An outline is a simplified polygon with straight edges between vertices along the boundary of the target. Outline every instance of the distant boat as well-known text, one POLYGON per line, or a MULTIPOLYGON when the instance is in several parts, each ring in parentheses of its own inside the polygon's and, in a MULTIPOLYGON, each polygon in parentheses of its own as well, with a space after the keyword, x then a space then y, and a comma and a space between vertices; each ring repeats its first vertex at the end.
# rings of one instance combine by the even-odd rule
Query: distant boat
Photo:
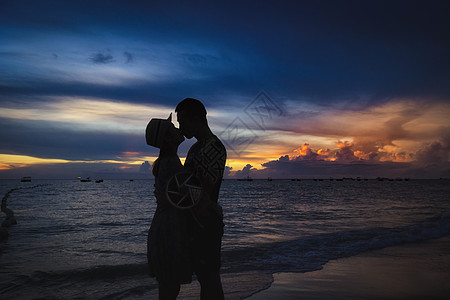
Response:
POLYGON ((91 181, 90 177, 85 178, 87 179, 80 179, 80 182, 91 182, 91 181))
POLYGON ((21 182, 31 182, 31 177, 27 176, 26 177, 22 177, 21 180, 21 182))
POLYGON ((269 181, 272 181, 272 178, 270 177, 269 176, 267 180, 269 181))
POLYGON ((103 179, 99 179, 99 180, 94 181, 97 183, 102 183, 103 181, 103 179))
POLYGON ((128 180, 131 182, 132 182, 135 180, 133 179, 128 180))
POLYGON ((253 181, 253 179, 249 176, 245 177, 247 178, 242 178, 236 179, 239 181, 253 181))

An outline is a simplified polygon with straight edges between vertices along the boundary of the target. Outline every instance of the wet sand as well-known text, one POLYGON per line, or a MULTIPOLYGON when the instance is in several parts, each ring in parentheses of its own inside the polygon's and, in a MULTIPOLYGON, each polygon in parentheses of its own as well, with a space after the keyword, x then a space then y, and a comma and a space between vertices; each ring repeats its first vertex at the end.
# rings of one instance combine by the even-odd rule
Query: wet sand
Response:
POLYGON ((450 295, 450 235, 443 238, 416 243, 390 247, 365 253, 355 256, 331 261, 326 264, 322 270, 305 273, 274 273, 274 281, 270 288, 245 299, 256 300, 282 299, 286 300, 301 299, 449 299, 450 295))
MULTIPOLYGON (((256 291, 268 288, 273 280, 272 275, 267 273, 255 271, 249 271, 251 272, 233 273, 229 273, 221 275, 225 297, 226 300, 236 300, 243 299, 250 296, 256 291)), ((180 293, 177 299, 184 300, 195 300, 199 299, 200 291, 200 284, 195 279, 191 284, 183 285, 181 287, 180 293)), ((157 295, 155 294, 151 299, 157 299, 157 295)))

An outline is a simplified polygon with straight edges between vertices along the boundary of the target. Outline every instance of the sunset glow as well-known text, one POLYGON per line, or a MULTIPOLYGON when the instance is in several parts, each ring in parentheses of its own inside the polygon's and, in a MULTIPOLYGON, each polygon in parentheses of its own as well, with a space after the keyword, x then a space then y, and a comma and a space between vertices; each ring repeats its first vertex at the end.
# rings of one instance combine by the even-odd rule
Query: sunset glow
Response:
MULTIPOLYGON (((228 153, 226 176, 232 179, 247 174, 261 179, 268 176, 295 177, 327 176, 335 174, 378 176, 382 175, 438 177, 450 176, 450 106, 448 53, 450 47, 444 36, 442 20, 408 17, 402 22, 388 18, 385 8, 374 6, 377 13, 362 16, 351 8, 338 7, 335 14, 328 14, 324 6, 312 4, 282 4, 275 8, 246 4, 242 10, 203 8, 209 18, 196 18, 200 13, 185 3, 171 9, 175 24, 159 16, 158 9, 141 4, 124 4, 127 8, 91 6, 93 18, 86 15, 86 10, 66 2, 45 12, 34 1, 21 6, 19 2, 7 4, 0 14, 0 123, 2 127, 0 153, 0 178, 14 178, 30 175, 46 178, 79 176, 80 172, 114 178, 124 173, 151 179, 150 169, 160 151, 145 144, 144 129, 151 118, 167 118, 171 112, 173 123, 177 126, 175 107, 185 97, 199 98, 206 105, 210 128, 226 145, 228 153), (27 9, 42 12, 42 17, 27 13, 27 9), (231 21, 223 22, 224 15, 234 15, 231 21), (275 11, 270 23, 265 20, 275 11), (365 28, 363 36, 358 28, 365 28), (316 28, 306 32, 303 28, 316 28), (119 22, 112 15, 121 17, 119 22)), ((196 138, 181 143, 178 153, 182 163, 196 138)))

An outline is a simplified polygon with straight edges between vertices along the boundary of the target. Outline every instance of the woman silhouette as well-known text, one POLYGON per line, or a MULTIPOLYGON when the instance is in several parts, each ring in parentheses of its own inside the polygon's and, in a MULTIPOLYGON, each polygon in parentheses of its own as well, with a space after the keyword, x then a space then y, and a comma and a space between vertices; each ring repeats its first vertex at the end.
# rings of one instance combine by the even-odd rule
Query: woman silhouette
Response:
POLYGON ((179 129, 176 128, 171 121, 171 114, 168 119, 152 119, 149 123, 146 130, 146 136, 147 144, 159 148, 160 151, 158 159, 154 162, 152 171, 155 177, 155 194, 157 202, 157 206, 148 235, 147 248, 147 253, 150 275, 152 277, 156 277, 159 285, 159 299, 176 299, 180 289, 180 283, 191 283, 193 274, 190 255, 189 239, 187 218, 188 211, 178 209, 171 205, 166 192, 166 188, 169 181, 174 175, 183 170, 183 167, 177 154, 178 146, 185 140, 179 129))

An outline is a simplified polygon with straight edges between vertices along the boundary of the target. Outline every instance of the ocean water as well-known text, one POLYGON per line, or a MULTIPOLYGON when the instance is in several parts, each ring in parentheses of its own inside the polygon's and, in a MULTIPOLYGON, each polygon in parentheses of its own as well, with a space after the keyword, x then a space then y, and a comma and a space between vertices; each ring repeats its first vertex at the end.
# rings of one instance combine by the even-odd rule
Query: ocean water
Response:
MULTIPOLYGON (((450 235, 450 180, 368 181, 325 181, 256 180, 249 182, 225 180, 222 185, 219 202, 224 208, 225 224, 222 252, 222 276, 227 299, 242 299, 269 285, 274 272, 306 272, 320 269, 329 260, 358 254, 369 250, 450 235)), ((157 299, 157 282, 147 275, 146 254, 146 237, 156 205, 153 193, 153 180, 111 180, 101 183, 64 180, 36 180, 26 183, 3 179, 0 183, 0 197, 16 187, 7 200, 8 208, 13 210, 18 223, 8 229, 9 239, 0 242, 0 299, 157 299)), ((180 299, 198 299, 198 284, 183 287, 180 299)), ((6 214, 1 213, 2 222, 6 214)))

